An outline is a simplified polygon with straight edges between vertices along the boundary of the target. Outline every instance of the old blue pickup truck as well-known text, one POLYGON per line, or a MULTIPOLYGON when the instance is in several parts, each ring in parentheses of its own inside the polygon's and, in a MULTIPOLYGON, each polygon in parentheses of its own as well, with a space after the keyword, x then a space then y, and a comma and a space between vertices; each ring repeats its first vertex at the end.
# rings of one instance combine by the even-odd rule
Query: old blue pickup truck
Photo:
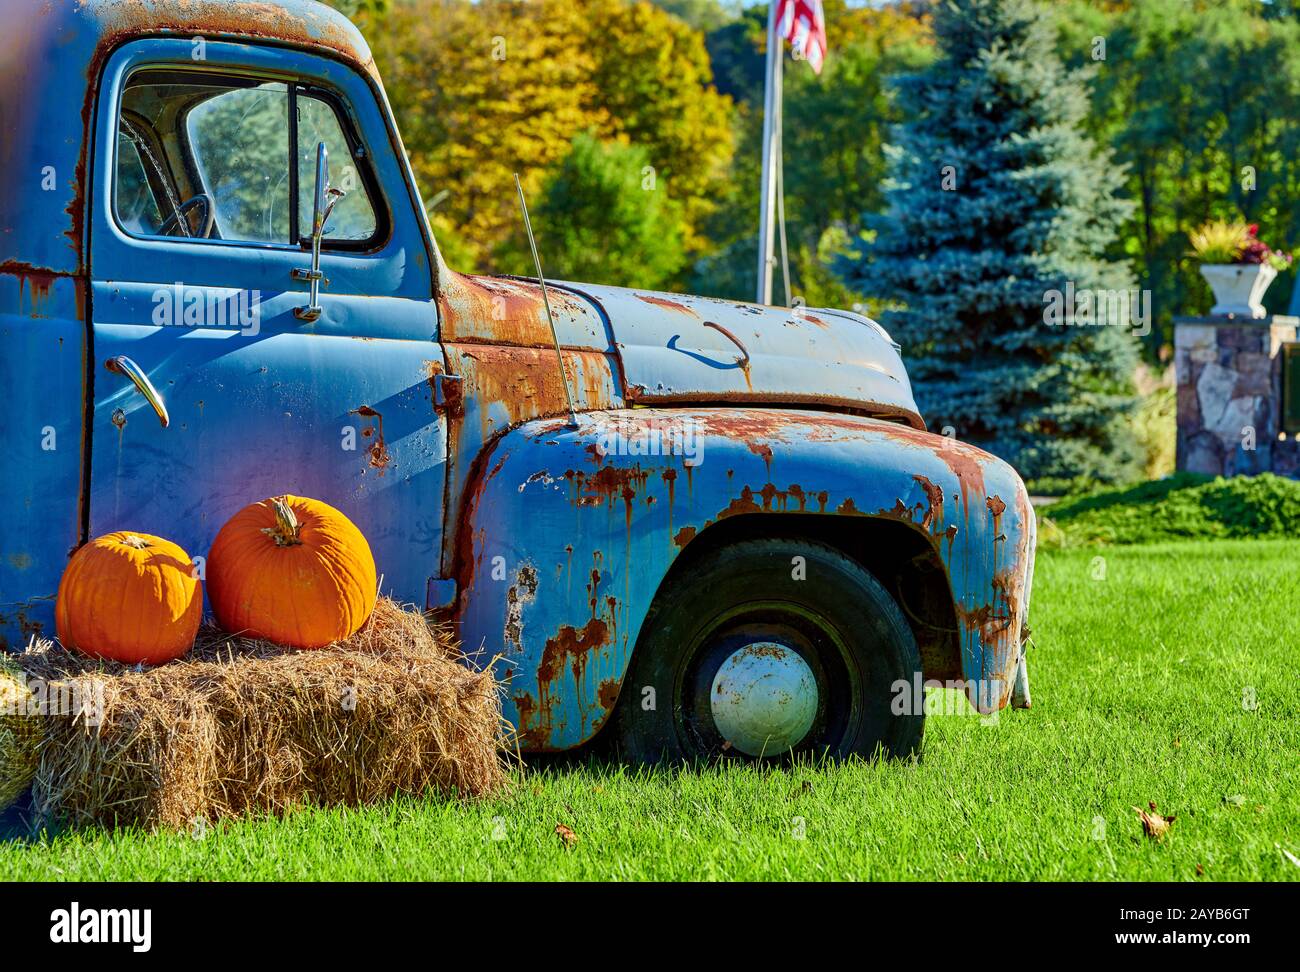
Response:
POLYGON ((247 503, 290 491, 340 507, 368 536, 388 595, 436 611, 455 625, 473 664, 497 666, 508 716, 526 751, 563 751, 602 737, 633 758, 744 758, 913 752, 923 732, 922 680, 960 687, 982 713, 1027 702, 1024 648, 1036 521, 1019 476, 998 458, 925 429, 898 348, 876 323, 847 311, 781 308, 612 287, 459 274, 443 263, 370 51, 346 18, 310 0, 6 0, 0 12, 0 376, 8 407, 0 497, 0 632, 11 651, 51 629, 53 597, 69 554, 93 536, 128 528, 166 536, 201 558, 224 520, 247 503))

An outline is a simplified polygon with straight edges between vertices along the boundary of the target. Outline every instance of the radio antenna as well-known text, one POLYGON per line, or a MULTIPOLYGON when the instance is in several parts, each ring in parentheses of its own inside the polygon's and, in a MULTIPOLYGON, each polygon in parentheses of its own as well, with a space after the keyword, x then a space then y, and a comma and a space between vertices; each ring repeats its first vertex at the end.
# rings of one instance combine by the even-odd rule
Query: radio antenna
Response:
POLYGON ((572 395, 569 386, 547 289, 527 207, 526 201, 518 173, 514 173, 521 212, 533 259, 553 340, 557 360, 568 406, 571 427, 578 428, 578 423, 572 395))

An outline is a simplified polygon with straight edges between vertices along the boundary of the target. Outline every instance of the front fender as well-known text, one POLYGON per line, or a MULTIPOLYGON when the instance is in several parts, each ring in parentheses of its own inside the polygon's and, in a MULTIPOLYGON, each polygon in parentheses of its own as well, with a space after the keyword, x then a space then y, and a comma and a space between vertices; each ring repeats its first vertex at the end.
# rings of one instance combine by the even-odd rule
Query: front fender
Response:
POLYGON ((479 462, 479 479, 468 492, 460 532, 458 615, 465 649, 481 666, 496 662, 507 687, 506 711, 527 750, 562 750, 590 739, 612 712, 647 610, 674 560, 706 527, 729 517, 770 513, 887 518, 906 523, 925 536, 948 572, 967 695, 984 712, 1007 704, 1016 670, 1032 575, 1035 521, 1023 484, 1008 464, 966 444, 888 422, 855 416, 779 408, 616 409, 580 415, 576 429, 556 418, 529 422, 499 437, 479 462))

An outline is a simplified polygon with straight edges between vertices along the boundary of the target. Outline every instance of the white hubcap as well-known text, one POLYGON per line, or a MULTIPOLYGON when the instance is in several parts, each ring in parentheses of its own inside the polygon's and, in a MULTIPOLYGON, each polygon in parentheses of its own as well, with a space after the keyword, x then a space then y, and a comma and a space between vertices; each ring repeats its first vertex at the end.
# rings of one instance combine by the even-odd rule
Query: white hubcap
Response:
POLYGON ((714 678, 710 695, 712 716, 722 737, 740 752, 752 756, 772 756, 784 753, 796 746, 808 733, 816 717, 818 694, 814 674, 805 660, 794 650, 774 642, 754 642, 735 651, 723 662, 714 678))

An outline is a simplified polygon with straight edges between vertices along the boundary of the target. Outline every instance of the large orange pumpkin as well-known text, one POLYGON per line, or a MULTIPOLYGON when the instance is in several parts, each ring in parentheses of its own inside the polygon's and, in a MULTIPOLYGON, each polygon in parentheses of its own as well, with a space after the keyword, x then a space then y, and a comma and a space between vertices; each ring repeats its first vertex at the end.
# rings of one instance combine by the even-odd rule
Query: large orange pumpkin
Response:
POLYGON ((192 646, 202 618, 202 587, 189 555, 176 544, 154 536, 117 531, 91 541, 75 552, 64 571, 56 600, 56 630, 61 643, 88 655, 130 663, 158 664, 183 656, 192 646))
POLYGON ((316 648, 351 636, 367 621, 377 596, 376 567, 366 538, 344 514, 322 501, 287 495, 246 506, 221 528, 209 552, 206 575, 210 602, 218 623, 226 630, 301 648, 316 648))

